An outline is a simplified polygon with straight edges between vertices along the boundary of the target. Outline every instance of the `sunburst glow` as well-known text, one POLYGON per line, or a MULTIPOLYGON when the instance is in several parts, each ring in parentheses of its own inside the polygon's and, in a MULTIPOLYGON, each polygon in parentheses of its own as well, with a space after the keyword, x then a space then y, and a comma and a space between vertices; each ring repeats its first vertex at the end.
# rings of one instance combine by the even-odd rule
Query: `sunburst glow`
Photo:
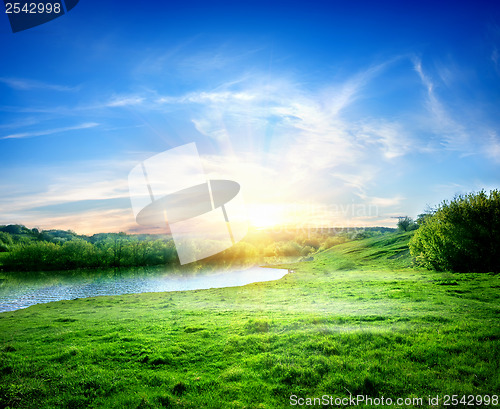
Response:
POLYGON ((285 223, 284 210, 283 206, 276 204, 255 204, 248 206, 248 212, 249 222, 253 227, 260 228, 267 228, 279 225, 285 223))

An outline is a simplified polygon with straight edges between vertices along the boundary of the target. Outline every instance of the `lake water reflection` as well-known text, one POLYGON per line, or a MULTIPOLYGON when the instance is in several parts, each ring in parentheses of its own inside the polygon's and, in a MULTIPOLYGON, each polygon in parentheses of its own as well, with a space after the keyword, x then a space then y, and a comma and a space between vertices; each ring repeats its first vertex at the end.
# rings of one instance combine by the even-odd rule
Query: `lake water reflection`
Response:
POLYGON ((75 273, 71 277, 52 275, 36 278, 38 279, 17 276, 0 280, 0 312, 11 311, 28 307, 35 304, 105 295, 118 295, 135 293, 179 291, 240 286, 252 283, 275 280, 279 279, 287 273, 287 269, 252 267, 243 270, 192 274, 183 274, 167 272, 163 269, 132 270, 115 272, 110 271, 81 275, 86 273, 75 273))

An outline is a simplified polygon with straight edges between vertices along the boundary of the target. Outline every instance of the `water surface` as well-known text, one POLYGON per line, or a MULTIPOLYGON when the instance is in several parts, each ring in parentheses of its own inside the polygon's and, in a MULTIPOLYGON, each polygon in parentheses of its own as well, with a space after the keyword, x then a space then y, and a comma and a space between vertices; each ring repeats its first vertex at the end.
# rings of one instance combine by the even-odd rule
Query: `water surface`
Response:
POLYGON ((240 286, 252 283, 275 280, 279 279, 287 273, 286 269, 252 267, 243 270, 192 274, 188 273, 181 274, 169 272, 162 269, 138 269, 115 272, 105 271, 89 273, 81 272, 76 272, 70 276, 60 275, 47 275, 36 278, 29 278, 25 275, 21 276, 8 276, 0 281, 0 312, 11 311, 28 307, 36 304, 56 301, 107 295, 118 295, 135 293, 180 291, 240 286))

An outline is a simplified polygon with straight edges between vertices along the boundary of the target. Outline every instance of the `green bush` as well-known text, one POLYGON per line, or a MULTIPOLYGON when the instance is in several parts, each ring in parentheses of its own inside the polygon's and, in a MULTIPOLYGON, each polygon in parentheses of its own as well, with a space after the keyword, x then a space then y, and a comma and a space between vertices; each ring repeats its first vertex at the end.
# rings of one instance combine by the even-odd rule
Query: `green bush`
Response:
POLYGON ((500 245, 500 191, 494 190, 488 194, 484 191, 458 196, 449 203, 445 201, 439 206, 433 215, 426 218, 425 223, 416 231, 409 244, 411 254, 415 259, 417 263, 431 269, 444 270, 459 272, 493 272, 498 273, 500 269, 499 253, 500 245))

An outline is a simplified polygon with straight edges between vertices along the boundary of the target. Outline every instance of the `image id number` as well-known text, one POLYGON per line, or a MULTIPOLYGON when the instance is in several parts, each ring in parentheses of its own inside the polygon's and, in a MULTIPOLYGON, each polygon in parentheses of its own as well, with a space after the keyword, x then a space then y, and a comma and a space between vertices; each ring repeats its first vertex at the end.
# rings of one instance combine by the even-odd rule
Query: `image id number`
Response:
POLYGON ((61 11, 61 3, 36 3, 6 3, 6 14, 18 14, 22 13, 29 14, 38 14, 45 13, 49 14, 52 13, 59 14, 61 11))

